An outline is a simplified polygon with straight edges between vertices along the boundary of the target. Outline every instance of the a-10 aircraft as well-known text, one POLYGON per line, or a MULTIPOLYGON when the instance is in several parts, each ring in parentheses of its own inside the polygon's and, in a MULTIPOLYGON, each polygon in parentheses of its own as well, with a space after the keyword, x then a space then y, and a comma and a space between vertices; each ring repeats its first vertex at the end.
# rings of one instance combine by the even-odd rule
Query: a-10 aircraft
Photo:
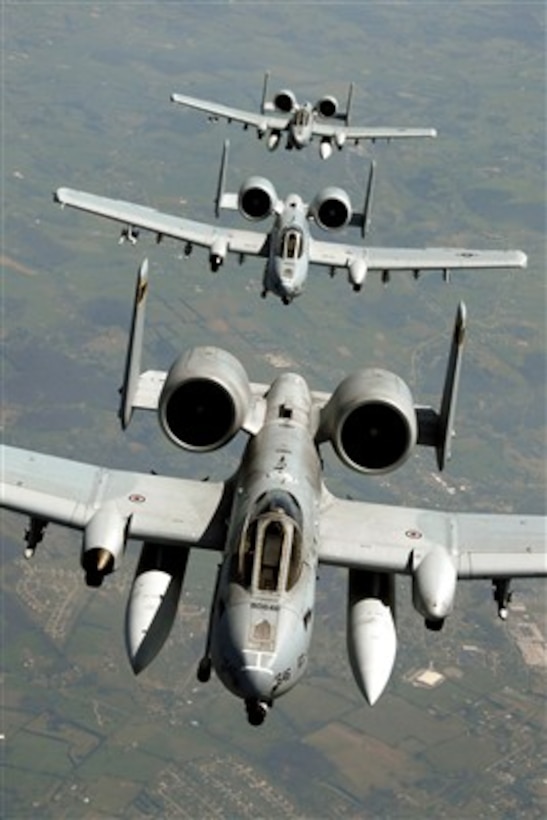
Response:
POLYGON ((311 390, 300 374, 284 372, 269 385, 250 382, 241 363, 224 349, 197 347, 177 358, 168 372, 141 371, 141 354, 147 287, 147 262, 139 269, 120 409, 121 424, 126 427, 135 408, 154 410, 167 437, 182 449, 206 453, 222 446, 241 430, 250 436, 236 473, 224 482, 206 482, 116 470, 5 446, 0 449, 2 463, 1 506, 31 516, 26 536, 26 555, 31 557, 49 521, 83 532, 81 560, 88 585, 96 586, 121 563, 128 540, 144 540, 126 611, 126 648, 135 674, 147 667, 162 648, 174 621, 191 548, 218 551, 220 562, 212 602, 204 655, 198 667, 198 679, 206 682, 213 669, 229 691, 244 700, 250 724, 260 725, 275 700, 296 685, 306 669, 316 608, 315 586, 319 563, 348 569, 347 650, 356 682, 370 705, 378 699, 390 679, 396 652, 394 575, 411 576, 413 604, 431 630, 440 629, 453 607, 458 579, 492 579, 500 617, 506 617, 512 577, 547 575, 546 517, 445 512, 338 499, 323 483, 320 449, 329 440, 343 464, 366 475, 384 474, 405 462, 417 444, 434 448, 440 470, 449 456, 466 322, 465 308, 460 304, 456 317, 440 410, 414 404, 408 386, 395 373, 373 368, 362 369, 345 378, 331 394, 311 390))
POLYGON ((416 278, 424 270, 442 270, 446 280, 452 269, 526 268, 527 257, 521 250, 507 251, 437 248, 387 248, 318 241, 310 233, 310 222, 314 222, 324 230, 334 232, 351 225, 359 225, 364 239, 370 218, 375 166, 371 163, 362 212, 354 211, 347 193, 341 188, 330 186, 321 190, 309 205, 298 194, 292 193, 284 200, 279 198, 271 182, 264 177, 252 176, 245 180, 236 194, 224 191, 229 143, 224 144, 214 211, 218 218, 221 209, 238 210, 248 220, 254 222, 271 217, 274 223, 269 231, 255 231, 217 226, 163 213, 152 208, 62 187, 54 193, 54 199, 60 204, 101 216, 123 224, 120 241, 136 242, 141 228, 155 233, 159 243, 165 236, 184 241, 184 253, 189 256, 195 244, 209 249, 209 266, 214 273, 221 267, 228 253, 237 254, 241 263, 247 255, 266 258, 262 286, 262 296, 272 293, 288 304, 303 291, 311 264, 327 267, 332 275, 339 269, 347 271, 348 280, 356 292, 361 289, 370 270, 380 272, 383 281, 388 282, 393 271, 411 271, 416 278))
POLYGON ((171 94, 171 101, 186 107, 206 112, 213 121, 221 118, 242 123, 244 128, 255 127, 260 140, 265 137, 268 150, 275 150, 281 141, 282 134, 286 133, 285 148, 290 149, 301 149, 309 145, 315 138, 319 140, 319 152, 322 159, 330 158, 334 148, 341 150, 346 143, 358 144, 362 139, 371 141, 410 138, 436 137, 437 133, 434 128, 368 127, 350 125, 350 114, 354 85, 350 83, 345 111, 341 111, 337 99, 332 96, 325 96, 313 104, 309 102, 299 104, 292 90, 284 89, 277 92, 272 100, 268 100, 269 71, 265 73, 260 113, 255 113, 177 93, 171 94))

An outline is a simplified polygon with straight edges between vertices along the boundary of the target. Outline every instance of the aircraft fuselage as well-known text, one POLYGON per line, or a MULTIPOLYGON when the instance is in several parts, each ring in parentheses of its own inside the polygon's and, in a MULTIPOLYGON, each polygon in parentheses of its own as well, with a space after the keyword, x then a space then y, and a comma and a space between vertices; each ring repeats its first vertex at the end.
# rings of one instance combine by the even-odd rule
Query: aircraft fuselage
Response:
POLYGON ((291 193, 285 201, 281 212, 276 215, 270 238, 269 256, 264 275, 264 293, 270 291, 281 298, 286 304, 302 293, 308 272, 309 258, 309 241, 310 235, 306 208, 300 196, 291 193))
POLYGON ((257 706, 265 712, 274 699, 293 687, 305 671, 312 631, 318 549, 318 510, 322 484, 319 458, 313 439, 315 433, 312 400, 305 380, 294 374, 283 374, 275 381, 268 394, 266 422, 260 432, 249 442, 236 478, 227 542, 214 607, 211 636, 211 657, 217 675, 228 689, 246 701, 248 711, 257 706))
POLYGON ((288 124, 288 129, 287 148, 301 149, 309 144, 311 140, 315 113, 311 104, 308 103, 297 108, 288 124))

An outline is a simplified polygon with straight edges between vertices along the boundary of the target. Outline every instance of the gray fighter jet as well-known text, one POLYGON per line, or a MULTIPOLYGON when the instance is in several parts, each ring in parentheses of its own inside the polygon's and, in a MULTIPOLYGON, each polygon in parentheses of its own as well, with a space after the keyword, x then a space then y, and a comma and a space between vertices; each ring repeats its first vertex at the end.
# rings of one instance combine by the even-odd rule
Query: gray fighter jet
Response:
POLYGON ((245 702, 249 722, 260 725, 275 700, 296 685, 306 669, 316 608, 315 589, 319 563, 348 568, 347 639, 349 658, 357 685, 371 705, 378 699, 390 678, 396 651, 394 574, 411 576, 413 604, 429 629, 439 629, 452 609, 458 579, 492 579, 500 617, 507 615, 511 577, 547 575, 546 517, 446 512, 341 500, 328 491, 323 480, 320 448, 329 440, 343 463, 362 474, 384 474, 404 463, 418 444, 434 448, 440 470, 449 456, 466 321, 463 304, 457 312, 440 410, 414 404, 408 386, 395 373, 373 368, 362 369, 344 379, 331 394, 313 391, 299 374, 283 373, 270 385, 251 383, 241 363, 224 349, 200 346, 179 357, 167 372, 141 370, 141 352, 147 288, 147 264, 139 270, 120 410, 122 426, 129 424, 134 408, 154 410, 167 437, 181 448, 199 453, 217 449, 242 430, 250 437, 236 473, 224 482, 205 482, 116 470, 5 446, 0 449, 1 466, 0 505, 31 516, 26 538, 26 556, 31 557, 49 521, 83 532, 81 560, 88 585, 97 586, 120 565, 128 540, 144 541, 126 612, 126 648, 135 674, 152 662, 165 642, 175 618, 190 549, 216 550, 221 557, 213 598, 204 654, 197 677, 206 682, 213 668, 224 685, 245 702))
POLYGON ((287 305, 304 290, 310 264, 327 267, 332 276, 338 268, 347 271, 348 280, 356 292, 361 289, 370 270, 380 272, 384 282, 388 282, 392 271, 412 271, 416 279, 423 270, 442 270, 446 280, 451 269, 525 268, 528 259, 521 250, 509 251, 433 248, 387 248, 318 241, 310 233, 310 221, 327 231, 338 231, 349 225, 359 225, 364 239, 369 222, 374 180, 374 163, 370 167, 362 212, 354 212, 348 195, 343 189, 332 186, 323 189, 308 206, 298 194, 292 193, 284 200, 279 198, 271 182, 263 177, 253 176, 244 181, 237 194, 224 192, 228 146, 226 141, 223 151, 215 207, 216 217, 222 208, 237 210, 249 221, 256 222, 272 216, 274 225, 266 232, 222 227, 162 213, 152 208, 62 187, 54 193, 54 200, 62 205, 85 211, 123 224, 120 241, 136 242, 141 228, 155 233, 159 243, 166 236, 183 241, 186 256, 196 245, 208 248, 210 268, 214 273, 221 267, 228 253, 237 254, 241 263, 248 254, 266 259, 263 277, 262 297, 271 291, 287 305))
POLYGON ((171 101, 186 107, 206 112, 212 122, 221 119, 243 123, 243 128, 254 127, 260 140, 266 136, 266 143, 269 150, 275 150, 279 144, 283 133, 287 135, 285 146, 288 150, 304 148, 317 138, 319 142, 319 152, 322 159, 329 159, 335 147, 340 150, 347 143, 358 144, 362 139, 371 141, 410 138, 435 137, 438 133, 432 128, 372 127, 350 126, 350 113, 354 84, 350 83, 345 111, 341 112, 336 97, 326 95, 314 104, 307 102, 299 104, 292 90, 284 89, 276 93, 272 100, 268 100, 269 72, 265 72, 261 108, 258 114, 186 95, 175 93, 171 95, 171 101))

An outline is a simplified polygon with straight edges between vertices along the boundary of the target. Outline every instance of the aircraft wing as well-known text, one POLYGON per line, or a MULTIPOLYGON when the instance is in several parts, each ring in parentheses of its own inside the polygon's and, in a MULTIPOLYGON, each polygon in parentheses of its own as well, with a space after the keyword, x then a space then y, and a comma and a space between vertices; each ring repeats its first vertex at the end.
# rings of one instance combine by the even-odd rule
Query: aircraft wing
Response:
POLYGON ((313 127, 312 135, 324 138, 335 138, 342 135, 348 141, 371 140, 387 140, 403 138, 410 138, 437 137, 437 131, 433 128, 380 127, 362 127, 344 126, 335 124, 331 124, 315 121, 313 127))
POLYGON ((321 515, 319 560, 323 563, 354 568, 407 574, 410 573, 416 551, 420 557, 438 546, 446 549, 454 561, 460 578, 487 578, 529 576, 538 577, 547 575, 547 520, 545 516, 529 516, 494 514, 456 513, 393 506, 338 499, 326 492, 321 515))
POLYGON ((161 238, 165 236, 211 249, 215 243, 226 244, 226 250, 234 253, 267 256, 268 235, 260 232, 237 229, 225 228, 163 213, 155 209, 121 200, 112 199, 63 187, 54 192, 54 198, 59 204, 94 214, 132 227, 136 227, 151 231, 161 238))
POLYGON ((348 268, 355 263, 364 263, 366 269, 380 272, 469 269, 522 268, 527 267, 527 255, 518 249, 505 251, 440 248, 398 248, 362 247, 310 239, 310 263, 333 267, 348 268))
POLYGON ((223 550, 225 542, 225 521, 228 514, 231 492, 225 483, 204 482, 125 471, 114 470, 9 446, 0 446, 1 479, 0 484, 0 506, 82 531, 98 511, 106 507, 127 524, 127 537, 176 545, 182 544, 208 549, 223 550))
POLYGON ((281 131, 286 129, 289 121, 288 117, 252 113, 247 111, 185 95, 174 93, 171 96, 171 101, 187 107, 206 112, 213 118, 222 118, 229 121, 234 120, 248 126, 252 126, 264 133, 268 130, 272 130, 281 131))

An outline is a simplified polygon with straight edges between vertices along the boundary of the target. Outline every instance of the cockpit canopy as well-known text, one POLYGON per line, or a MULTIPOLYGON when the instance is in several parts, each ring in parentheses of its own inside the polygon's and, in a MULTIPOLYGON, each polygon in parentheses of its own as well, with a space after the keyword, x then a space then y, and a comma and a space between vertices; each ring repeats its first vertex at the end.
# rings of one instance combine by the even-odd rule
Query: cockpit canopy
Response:
POLYGON ((296 111, 295 115, 294 120, 295 125, 299 127, 304 127, 308 125, 310 121, 311 115, 310 111, 307 108, 303 107, 296 111))
POLYGON ((291 494, 282 492, 268 492, 258 498, 254 510, 245 522, 237 552, 232 559, 232 581, 255 591, 280 593, 291 589, 300 577, 302 564, 302 538, 301 534, 302 516, 300 508, 295 498, 291 494))
POLYGON ((303 239, 302 232, 295 228, 289 228, 281 234, 279 241, 278 254, 283 260, 292 260, 301 258, 303 251, 303 239))

